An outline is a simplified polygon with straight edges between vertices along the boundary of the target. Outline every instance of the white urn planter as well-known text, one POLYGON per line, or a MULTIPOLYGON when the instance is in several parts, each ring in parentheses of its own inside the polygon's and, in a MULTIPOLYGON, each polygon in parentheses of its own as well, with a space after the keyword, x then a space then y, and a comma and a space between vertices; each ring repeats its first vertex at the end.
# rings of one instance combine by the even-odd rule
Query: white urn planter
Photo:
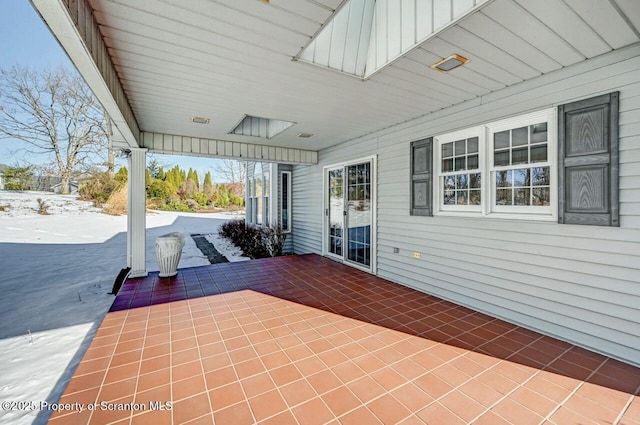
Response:
POLYGON ((159 271, 159 277, 169 277, 177 275, 177 269, 185 242, 185 235, 178 232, 174 232, 160 236, 156 239, 155 250, 159 271))

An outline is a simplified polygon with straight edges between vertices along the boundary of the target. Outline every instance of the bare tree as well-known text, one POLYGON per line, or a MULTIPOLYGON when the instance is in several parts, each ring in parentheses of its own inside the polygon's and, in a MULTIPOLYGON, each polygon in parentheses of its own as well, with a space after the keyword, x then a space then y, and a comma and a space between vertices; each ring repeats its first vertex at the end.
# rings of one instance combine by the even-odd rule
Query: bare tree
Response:
POLYGON ((232 183, 239 183, 244 185, 247 173, 247 163, 244 161, 240 161, 228 159, 217 159, 214 171, 225 179, 225 182, 232 183))
POLYGON ((15 66, 9 69, 0 68, 0 139, 15 139, 25 142, 27 152, 34 154, 50 155, 61 177, 62 193, 69 193, 69 184, 73 171, 82 167, 87 167, 103 154, 107 143, 107 121, 102 107, 79 75, 74 71, 62 68, 51 70, 35 71, 27 67, 15 66))

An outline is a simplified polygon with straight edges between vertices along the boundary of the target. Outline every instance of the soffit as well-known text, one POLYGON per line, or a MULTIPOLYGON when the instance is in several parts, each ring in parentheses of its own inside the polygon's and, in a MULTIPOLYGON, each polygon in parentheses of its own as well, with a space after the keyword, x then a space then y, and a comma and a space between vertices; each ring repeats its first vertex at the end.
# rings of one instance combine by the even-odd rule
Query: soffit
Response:
POLYGON ((110 55, 141 130, 152 132, 317 150, 460 103, 639 41, 640 3, 634 0, 490 0, 479 9, 385 67, 366 81, 292 60, 341 6, 341 0, 272 0, 268 3, 256 0, 141 0, 135 1, 89 0, 110 55), (245 114, 295 122, 292 128, 269 140, 229 133, 245 114), (429 69, 429 65, 454 52, 470 59, 469 63, 449 73, 442 73, 429 69), (198 125, 189 121, 192 116, 210 117, 210 124, 198 125), (311 139, 296 138, 299 132, 315 133, 311 139))

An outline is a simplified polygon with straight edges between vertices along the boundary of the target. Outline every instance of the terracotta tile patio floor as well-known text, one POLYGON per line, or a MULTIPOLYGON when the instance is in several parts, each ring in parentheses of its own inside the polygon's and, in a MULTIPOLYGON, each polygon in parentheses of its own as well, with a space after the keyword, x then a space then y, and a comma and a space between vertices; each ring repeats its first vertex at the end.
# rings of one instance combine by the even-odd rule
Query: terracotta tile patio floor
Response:
POLYGON ((159 279, 157 273, 126 281, 59 402, 64 403, 108 402, 112 408, 125 407, 135 410, 103 410, 54 413, 49 422, 55 424, 248 424, 444 424, 640 424, 640 369, 417 291, 393 283, 315 255, 305 255, 184 269, 173 279, 159 279), (151 410, 149 402, 172 402, 170 410, 151 410))

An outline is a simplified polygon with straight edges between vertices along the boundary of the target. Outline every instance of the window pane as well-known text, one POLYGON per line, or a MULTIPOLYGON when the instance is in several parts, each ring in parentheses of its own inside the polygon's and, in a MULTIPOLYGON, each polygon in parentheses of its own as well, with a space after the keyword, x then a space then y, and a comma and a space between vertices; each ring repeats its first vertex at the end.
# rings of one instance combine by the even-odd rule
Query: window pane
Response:
POLYGON ((466 147, 465 149, 466 141, 464 140, 460 140, 455 142, 455 154, 456 156, 460 155, 464 155, 466 152, 466 147))
POLYGON ((478 137, 472 137, 474 138, 467 139, 467 152, 470 153, 474 153, 478 152, 478 137))
POLYGON ((442 172, 444 172, 445 173, 449 171, 453 171, 453 159, 443 159, 442 162, 442 172))
POLYGON ((532 185, 537 186, 550 185, 550 171, 549 167, 542 167, 538 168, 532 168, 531 173, 532 185))
POLYGON ((524 148, 513 149, 512 154, 512 165, 520 164, 524 163, 528 163, 528 147, 524 147, 524 148))
POLYGON ((496 174, 496 186, 499 187, 511 187, 513 184, 513 173, 512 171, 508 171, 504 170, 506 171, 497 171, 496 174))
POLYGON ((443 162, 442 167, 442 171, 444 172, 448 172, 453 171, 453 159, 444 159, 443 162))
POLYGON ((477 169, 479 166, 479 160, 478 155, 472 155, 468 157, 467 161, 468 169, 477 169))
POLYGON ((513 129, 512 132, 512 146, 518 146, 527 145, 528 143, 528 127, 520 127, 522 128, 513 129))
POLYGON ((514 186, 529 186, 530 182, 529 169, 518 169, 520 170, 515 170, 513 171, 514 179, 514 186))
POLYGON ((518 188, 514 189, 514 205, 519 205, 526 206, 530 205, 530 189, 528 188, 518 188))
POLYGON ((468 191, 464 190, 462 191, 456 191, 456 204, 459 205, 467 205, 468 203, 468 191))
POLYGON ((494 134, 494 149, 508 148, 510 146, 509 141, 509 130, 504 131, 500 132, 494 134))
POLYGON ((261 196, 256 198, 257 207, 256 218, 256 223, 258 224, 262 224, 263 222, 263 199, 261 196))
POLYGON ((473 188, 481 188, 481 173, 475 173, 477 174, 472 174, 468 177, 470 177, 470 187, 473 188))
POLYGON ((496 152, 494 155, 494 165, 497 166, 505 166, 509 165, 509 151, 504 151, 500 152, 496 152))
POLYGON ((356 186, 351 186, 351 184, 348 188, 348 201, 353 201, 357 200, 357 195, 356 186))
POLYGON ((443 200, 443 204, 446 205, 454 205, 455 203, 455 192, 450 190, 444 192, 443 200))
POLYGON ((481 191, 479 190, 470 190, 469 193, 469 204, 472 205, 481 205, 481 191))
POLYGON ((288 219, 289 211, 289 201, 288 197, 289 177, 289 173, 282 173, 281 176, 282 180, 281 185, 281 201, 282 205, 281 214, 281 223, 283 230, 288 231, 289 229, 289 217, 288 219))
POLYGON ((458 175, 456 181, 456 188, 459 189, 467 189, 468 187, 468 175, 458 175))
POLYGON ((455 188, 455 176, 445 176, 444 179, 444 190, 456 189, 455 188))
POLYGON ((512 205, 512 189, 497 189, 496 198, 496 205, 512 205))
POLYGON ((255 188, 255 195, 256 197, 260 197, 263 195, 262 186, 262 177, 260 176, 255 179, 256 190, 255 188))
POLYGON ((547 123, 545 122, 530 126, 531 136, 531 143, 536 143, 543 142, 547 140, 547 123))
POLYGON ((543 162, 547 161, 547 146, 545 143, 544 145, 534 146, 531 147, 531 162, 543 162))
POLYGON ((462 157, 460 158, 455 158, 455 170, 457 171, 462 170, 466 170, 466 157, 462 157))
POLYGON ((547 187, 532 188, 532 205, 537 206, 546 206, 550 205, 550 189, 547 187))
POLYGON ((257 222, 258 212, 257 214, 258 208, 258 198, 253 198, 251 199, 252 205, 252 217, 251 222, 253 223, 257 223, 258 221, 257 222))
POLYGON ((453 142, 451 142, 442 145, 442 156, 445 157, 452 157, 453 155, 453 142))

